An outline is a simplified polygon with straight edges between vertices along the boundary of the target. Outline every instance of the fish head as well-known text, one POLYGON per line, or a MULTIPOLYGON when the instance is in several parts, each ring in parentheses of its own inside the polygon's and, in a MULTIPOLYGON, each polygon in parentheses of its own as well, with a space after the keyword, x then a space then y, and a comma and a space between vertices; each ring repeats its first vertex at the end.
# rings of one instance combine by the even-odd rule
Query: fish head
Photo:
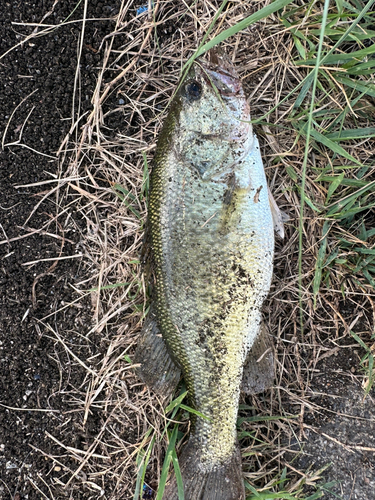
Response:
POLYGON ((175 143, 178 154, 181 159, 190 163, 203 179, 209 179, 226 175, 237 161, 247 154, 253 143, 253 138, 249 106, 246 99, 240 79, 233 66, 225 54, 216 50, 209 53, 209 60, 199 59, 195 61, 181 84, 176 98, 179 103, 178 108, 178 134, 175 143))

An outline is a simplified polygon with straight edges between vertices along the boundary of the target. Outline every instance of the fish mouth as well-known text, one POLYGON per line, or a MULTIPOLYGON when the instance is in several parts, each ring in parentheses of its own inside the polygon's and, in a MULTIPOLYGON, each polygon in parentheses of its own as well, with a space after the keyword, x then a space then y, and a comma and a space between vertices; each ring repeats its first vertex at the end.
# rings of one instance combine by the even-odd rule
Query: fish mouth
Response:
POLYGON ((208 61, 201 61, 201 65, 203 69, 203 77, 207 84, 217 89, 222 96, 228 97, 242 95, 243 91, 241 81, 232 63, 224 52, 219 49, 211 49, 208 53, 208 61))

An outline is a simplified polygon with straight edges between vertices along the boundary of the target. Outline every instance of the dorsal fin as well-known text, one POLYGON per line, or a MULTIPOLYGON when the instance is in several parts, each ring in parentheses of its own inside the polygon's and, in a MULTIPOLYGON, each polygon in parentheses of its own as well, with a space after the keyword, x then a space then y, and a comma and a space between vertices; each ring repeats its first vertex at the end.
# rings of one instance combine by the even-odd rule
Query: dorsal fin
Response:
POLYGON ((269 187, 268 188, 268 194, 270 205, 273 222, 275 232, 283 239, 285 234, 284 229, 284 222, 287 222, 289 220, 289 216, 284 212, 279 209, 269 187))

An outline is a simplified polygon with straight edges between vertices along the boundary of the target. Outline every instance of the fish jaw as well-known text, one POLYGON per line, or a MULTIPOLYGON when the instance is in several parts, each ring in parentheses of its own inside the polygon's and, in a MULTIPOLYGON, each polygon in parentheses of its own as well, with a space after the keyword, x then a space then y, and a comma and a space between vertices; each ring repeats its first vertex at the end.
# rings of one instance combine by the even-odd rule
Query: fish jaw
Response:
POLYGON ((207 83, 212 85, 217 83, 218 92, 223 96, 233 96, 241 99, 245 97, 240 78, 232 63, 224 53, 214 49, 209 50, 209 59, 200 61, 201 68, 203 68, 207 78, 206 79, 207 83))

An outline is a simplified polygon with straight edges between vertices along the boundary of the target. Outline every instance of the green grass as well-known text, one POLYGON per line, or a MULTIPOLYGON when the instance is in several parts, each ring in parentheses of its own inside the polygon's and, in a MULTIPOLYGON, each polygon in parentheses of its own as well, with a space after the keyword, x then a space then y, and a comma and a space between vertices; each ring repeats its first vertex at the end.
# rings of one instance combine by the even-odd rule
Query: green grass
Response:
MULTIPOLYGON (((356 175, 364 165, 361 158, 355 157, 349 152, 358 139, 367 139, 373 136, 374 128, 369 126, 370 116, 363 116, 363 127, 358 127, 360 121, 352 109, 367 94, 375 89, 368 82, 358 79, 367 75, 371 62, 363 63, 374 51, 374 46, 360 48, 372 33, 366 34, 367 26, 373 22, 373 16, 367 13, 373 1, 362 6, 360 2, 333 4, 326 0, 322 13, 314 14, 313 3, 307 4, 282 16, 283 25, 291 30, 296 51, 299 57, 294 61, 295 65, 311 68, 295 101, 289 121, 305 143, 305 153, 300 180, 293 169, 291 177, 297 183, 301 199, 299 227, 299 259, 301 331, 303 332, 304 313, 302 292, 304 207, 305 203, 323 218, 339 220, 341 225, 346 229, 356 215, 374 207, 374 200, 368 198, 375 185, 363 185, 357 190, 356 175), (326 161, 326 167, 314 169, 312 173, 318 174, 315 180, 327 194, 323 204, 307 197, 306 190, 307 163, 311 148, 326 161), (326 112, 320 109, 330 102, 338 101, 337 97, 344 94, 345 100, 341 108, 330 106, 326 112), (305 24, 303 33, 297 27, 301 21, 302 15, 307 16, 311 24, 305 24), (348 18, 354 20, 346 30, 342 28, 348 18), (349 173, 353 173, 352 183, 348 183, 349 173), (318 24, 322 28, 318 30, 312 28, 318 24)), ((312 284, 315 304, 320 287, 324 267, 328 267, 325 261, 327 244, 332 226, 326 219, 322 229, 322 237, 317 258, 315 274, 312 284)), ((334 258, 329 261, 330 268, 337 262, 334 258)), ((357 272, 367 271, 363 268, 357 268, 357 272)))
MULTIPOLYGON (((119 184, 115 184, 113 187, 115 193, 129 210, 140 220, 142 219, 142 215, 140 213, 135 207, 134 209, 134 205, 137 201, 136 197, 129 191, 119 184)), ((145 186, 145 182, 144 181, 143 186, 145 186)), ((142 196, 143 194, 143 189, 142 191, 142 196)))
MULTIPOLYGON (((300 57, 294 61, 297 66, 314 67, 308 76, 312 75, 312 82, 308 79, 299 94, 294 105, 294 111, 289 118, 292 125, 305 140, 305 158, 301 182, 301 209, 304 205, 305 191, 306 164, 309 145, 321 158, 326 159, 326 166, 311 169, 311 174, 316 175, 314 182, 326 192, 324 203, 312 200, 310 207, 326 220, 322 229, 322 237, 319 249, 313 286, 315 301, 318 294, 324 268, 328 271, 336 264, 344 264, 341 255, 339 261, 330 255, 327 263, 326 254, 327 243, 333 236, 332 227, 341 228, 351 232, 361 216, 365 226, 365 213, 375 206, 374 194, 375 182, 369 183, 361 179, 368 170, 373 167, 373 159, 360 155, 352 156, 357 142, 374 137, 375 129, 369 126, 373 120, 364 108, 355 111, 365 99, 373 96, 375 88, 371 80, 371 72, 375 62, 370 59, 375 50, 373 44, 365 46, 372 36, 372 30, 368 28, 374 24, 374 13, 369 11, 373 1, 364 4, 357 2, 341 2, 336 5, 326 1, 323 15, 311 13, 311 29, 305 24, 305 34, 296 28, 292 33, 296 51, 300 57), (306 101, 310 84, 314 84, 309 106, 302 106, 306 101), (330 106, 327 111, 322 111, 321 106, 340 101, 341 107, 330 106), (323 29, 317 30, 312 27, 319 23, 323 29), (319 43, 316 37, 320 34, 319 43)), ((358 260, 364 265, 351 266, 351 271, 358 275, 367 276, 367 280, 373 287, 372 272, 362 257, 363 249, 350 247, 351 261, 358 260)), ((287 16, 283 15, 283 22, 286 27, 297 25, 303 13, 297 9, 293 12, 294 22, 287 16)), ((346 244, 341 240, 337 240, 338 256, 346 244)), ((300 239, 300 275, 302 275, 302 243, 300 239)), ((302 239, 303 211, 301 210, 300 227, 300 237, 302 239)))
MULTIPOLYGON (((351 331, 349 332, 352 336, 365 351, 365 353, 360 362, 362 368, 366 375, 366 378, 363 385, 364 385, 365 395, 367 396, 373 386, 375 380, 375 376, 374 355, 373 356, 374 349, 368 347, 358 335, 351 331)), ((375 339, 375 335, 374 334, 371 338, 373 342, 375 339)))
MULTIPOLYGON (((325 2, 325 8, 322 13, 311 3, 295 9, 282 17, 283 25, 291 30, 295 47, 295 65, 308 72, 288 119, 294 129, 305 142, 305 156, 301 177, 294 171, 289 173, 301 197, 299 236, 299 261, 301 328, 303 332, 304 311, 302 290, 304 206, 305 202, 323 221, 314 275, 311 285, 316 308, 322 285, 326 289, 339 281, 345 299, 345 282, 349 282, 364 293, 375 289, 375 242, 370 215, 375 206, 375 182, 369 180, 374 168, 375 157, 364 151, 371 149, 371 143, 364 147, 366 139, 374 138, 374 107, 370 101, 375 95, 373 30, 375 14, 370 10, 374 4, 372 0, 366 3, 358 1, 340 2, 325 2), (306 193, 306 182, 307 170, 310 183, 326 196, 322 199, 314 199, 312 190, 306 193), (320 161, 307 169, 307 161, 312 150, 320 161), (307 21, 302 32, 298 27, 301 20, 308 12, 307 21)), ((367 347, 367 352, 361 363, 368 381, 366 394, 373 384, 373 371, 372 356, 367 347)))
MULTIPOLYGON (((161 500, 163 496, 171 462, 175 471, 179 493, 179 500, 184 500, 183 487, 181 475, 178 463, 176 448, 177 443, 183 438, 184 433, 179 430, 179 424, 174 422, 172 432, 170 428, 171 421, 179 421, 183 424, 186 423, 187 417, 186 412, 194 413, 206 418, 198 412, 183 404, 187 391, 182 386, 179 396, 172 400, 166 408, 165 412, 167 419, 163 430, 159 439, 161 440, 165 437, 168 443, 159 482, 158 490, 156 494, 156 500, 161 500)), ((146 434, 137 456, 137 464, 138 470, 136 488, 134 496, 134 500, 142 499, 143 485, 145 482, 145 475, 152 449, 156 441, 156 431, 150 428, 146 434)))

